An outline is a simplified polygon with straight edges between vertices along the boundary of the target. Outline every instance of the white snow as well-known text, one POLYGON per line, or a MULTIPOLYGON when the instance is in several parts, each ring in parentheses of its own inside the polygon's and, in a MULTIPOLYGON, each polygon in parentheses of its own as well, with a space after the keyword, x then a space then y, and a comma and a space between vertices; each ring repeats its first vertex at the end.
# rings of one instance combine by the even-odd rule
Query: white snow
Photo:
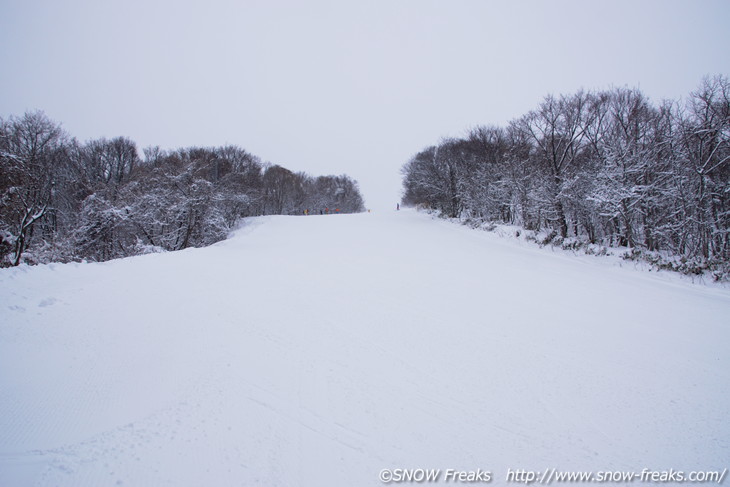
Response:
POLYGON ((380 485, 378 474, 382 468, 457 468, 494 471, 494 484, 503 484, 507 469, 721 469, 730 466, 730 357, 730 292, 617 266, 598 258, 575 258, 437 220, 411 211, 351 215, 267 217, 250 220, 228 240, 208 248, 150 255, 98 264, 49 265, 0 270, 0 486, 79 486, 380 485))

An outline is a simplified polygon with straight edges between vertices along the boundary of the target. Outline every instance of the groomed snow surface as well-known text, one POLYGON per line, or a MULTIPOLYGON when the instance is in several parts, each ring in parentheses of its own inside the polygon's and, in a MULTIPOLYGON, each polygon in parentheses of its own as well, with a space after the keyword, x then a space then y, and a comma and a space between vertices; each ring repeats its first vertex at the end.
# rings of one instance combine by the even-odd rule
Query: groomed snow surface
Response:
POLYGON ((99 264, 49 265, 0 270, 0 486, 377 486, 382 468, 448 468, 493 471, 494 484, 504 484, 507 469, 642 470, 720 470, 730 466, 730 291, 629 268, 601 258, 579 258, 466 228, 410 211, 351 215, 267 217, 248 220, 230 239, 208 248, 130 258, 99 264))

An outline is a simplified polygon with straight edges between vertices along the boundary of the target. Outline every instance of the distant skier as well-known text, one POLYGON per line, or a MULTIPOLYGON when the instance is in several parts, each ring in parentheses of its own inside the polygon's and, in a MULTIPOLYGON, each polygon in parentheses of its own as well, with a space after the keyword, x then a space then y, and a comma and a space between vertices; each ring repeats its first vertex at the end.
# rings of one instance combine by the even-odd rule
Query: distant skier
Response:
POLYGON ((398 202, 397 204, 397 211, 401 210, 400 209, 400 206, 398 202))

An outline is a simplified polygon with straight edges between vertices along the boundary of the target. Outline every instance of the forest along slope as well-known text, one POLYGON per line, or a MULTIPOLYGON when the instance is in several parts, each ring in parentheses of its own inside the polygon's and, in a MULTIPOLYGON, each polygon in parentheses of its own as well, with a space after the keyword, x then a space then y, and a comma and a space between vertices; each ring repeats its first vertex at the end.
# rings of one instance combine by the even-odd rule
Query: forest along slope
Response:
POLYGON ((439 221, 413 211, 375 214, 251 218, 231 238, 212 247, 136 257, 99 264, 50 265, 0 270, 0 485, 380 485, 377 472, 386 467, 490 469, 500 485, 508 469, 706 469, 727 467, 730 433, 729 292, 607 264, 601 259, 578 259, 439 221))

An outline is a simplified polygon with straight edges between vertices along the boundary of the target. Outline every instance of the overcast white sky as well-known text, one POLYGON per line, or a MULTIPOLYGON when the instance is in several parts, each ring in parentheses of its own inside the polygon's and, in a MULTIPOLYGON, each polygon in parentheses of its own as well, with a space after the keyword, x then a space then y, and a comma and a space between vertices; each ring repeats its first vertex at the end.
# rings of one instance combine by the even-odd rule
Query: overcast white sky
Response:
POLYGON ((654 100, 685 97, 706 74, 730 74, 730 0, 527 1, 445 0, 278 1, 274 0, 200 1, 0 0, 0 116, 18 115, 39 108, 80 140, 121 135, 135 139, 140 149, 153 144, 166 148, 236 144, 268 161, 316 175, 348 173, 359 181, 369 207, 393 207, 400 196, 400 167, 417 151, 445 136, 460 136, 476 124, 502 125, 536 107, 544 95, 621 86, 639 87, 654 100))

